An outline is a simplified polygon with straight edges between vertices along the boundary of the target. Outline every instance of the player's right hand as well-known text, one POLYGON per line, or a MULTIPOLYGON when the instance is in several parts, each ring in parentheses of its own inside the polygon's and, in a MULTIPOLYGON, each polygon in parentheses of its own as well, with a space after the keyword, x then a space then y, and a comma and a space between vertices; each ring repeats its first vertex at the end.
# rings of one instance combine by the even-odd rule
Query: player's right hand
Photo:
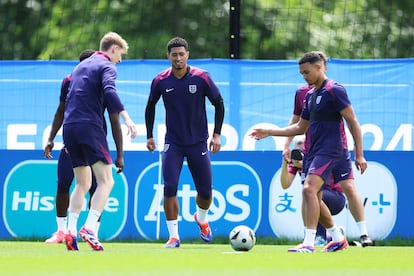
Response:
POLYGON ((117 169, 116 173, 121 173, 124 169, 124 161, 123 157, 117 156, 117 158, 116 158, 114 163, 117 169))
POLYGON ((269 136, 269 131, 268 129, 258 128, 259 129, 255 129, 248 135, 254 139, 259 140, 265 138, 269 136))

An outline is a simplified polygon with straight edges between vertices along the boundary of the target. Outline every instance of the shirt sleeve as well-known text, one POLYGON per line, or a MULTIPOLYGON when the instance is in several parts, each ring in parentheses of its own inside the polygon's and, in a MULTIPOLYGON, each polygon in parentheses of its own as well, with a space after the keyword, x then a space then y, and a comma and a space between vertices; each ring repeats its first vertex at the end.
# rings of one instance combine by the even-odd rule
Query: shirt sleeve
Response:
POLYGON ((61 86, 60 97, 59 96, 60 102, 66 102, 66 98, 69 90, 70 78, 70 74, 63 79, 61 86))
POLYGON ((103 72, 102 81, 104 100, 107 105, 107 107, 109 114, 114 113, 118 113, 126 109, 124 107, 117 93, 116 88, 115 82, 117 75, 116 69, 115 66, 111 64, 113 66, 107 66, 105 67, 103 72))
POLYGON ((310 117, 309 107, 308 104, 309 100, 308 100, 312 95, 313 92, 309 92, 311 93, 307 93, 305 98, 304 103, 303 110, 301 114, 301 118, 309 121, 310 117))
POLYGON ((350 105, 351 105, 351 103, 347 94, 346 89, 341 85, 337 84, 332 87, 332 92, 334 95, 335 96, 334 107, 337 112, 339 112, 350 105))
POLYGON ((147 139, 153 137, 153 130, 155 118, 155 112, 156 104, 160 98, 161 97, 161 93, 159 93, 156 87, 158 82, 157 79, 154 79, 151 84, 150 94, 148 98, 147 104, 145 110, 145 122, 147 134, 147 139))

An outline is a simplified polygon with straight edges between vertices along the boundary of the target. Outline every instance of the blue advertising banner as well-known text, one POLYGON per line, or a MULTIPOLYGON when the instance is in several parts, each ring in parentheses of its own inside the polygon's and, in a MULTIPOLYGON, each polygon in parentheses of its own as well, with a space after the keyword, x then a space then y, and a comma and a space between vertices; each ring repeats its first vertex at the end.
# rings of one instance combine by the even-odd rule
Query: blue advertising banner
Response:
MULTIPOLYGON (((295 179, 291 188, 283 191, 280 185, 281 152, 284 142, 284 137, 274 137, 257 141, 248 135, 256 127, 282 127, 287 125, 293 110, 295 90, 304 83, 296 61, 266 61, 215 59, 189 60, 190 66, 196 66, 209 71, 224 97, 226 112, 222 133, 222 152, 212 156, 214 199, 209 215, 214 236, 226 236, 235 225, 247 224, 256 231, 257 236, 302 237, 303 231, 300 212, 301 200, 301 188, 299 179, 295 179)), ((395 237, 414 237, 411 220, 413 186, 409 178, 410 165, 414 162, 413 145, 414 96, 413 86, 414 59, 360 60, 329 59, 328 64, 328 77, 344 84, 362 128, 364 149, 369 168, 364 175, 355 174, 358 191, 363 201, 370 235, 376 239, 395 237)), ((59 101, 60 86, 63 79, 76 65, 78 61, 0 61, 0 184, 0 199, 2 215, 0 222, 0 238, 21 237, 48 237, 55 229, 55 199, 57 175, 57 154, 63 144, 61 131, 55 138, 55 159, 45 160, 42 152, 50 131, 52 120, 59 101)), ((151 240, 168 237, 162 205, 163 180, 160 174, 160 154, 147 152, 144 113, 152 77, 171 65, 167 60, 127 60, 118 65, 117 90, 127 110, 138 127, 139 135, 135 140, 126 135, 127 129, 123 124, 126 169, 121 175, 114 174, 116 183, 103 213, 100 237, 105 240, 134 238, 151 240)), ((183 239, 198 237, 198 230, 192 215, 195 211, 195 191, 189 170, 184 164, 178 195, 180 203, 180 234, 183 239)), ((165 115, 161 100, 157 107, 154 133, 158 149, 163 148, 165 129, 165 115)), ((350 236, 358 236, 356 224, 347 208, 334 217, 338 225, 345 225, 350 236)), ((208 121, 213 124, 214 108, 207 102, 208 121)), ((353 150, 353 142, 348 132, 348 147, 353 150)), ((116 150, 113 141, 108 137, 111 150, 116 150)), ((86 212, 82 212, 79 222, 84 221, 86 212)), ((83 210, 88 209, 86 197, 83 210)), ((213 127, 210 123, 210 134, 213 127)))
MULTIPOLYGON (((299 238, 303 236, 303 225, 301 217, 301 185, 298 177, 289 189, 283 191, 280 184, 281 151, 234 151, 222 152, 212 156, 214 200, 209 213, 210 224, 215 236, 227 236, 233 227, 244 223, 255 230, 257 236, 299 238)), ((54 197, 56 192, 57 166, 56 160, 44 160, 41 150, 28 151, 0 150, 0 161, 2 165, 0 180, 4 185, 0 192, 0 198, 3 218, 0 222, 0 238, 20 237, 25 238, 43 238, 49 236, 56 228, 54 197)), ((102 240, 121 239, 143 239, 152 240, 168 238, 162 203, 162 192, 163 182, 159 172, 159 153, 128 151, 125 155, 125 171, 121 174, 114 174, 115 184, 103 214, 99 235, 102 240)), ((411 226, 413 186, 408 173, 414 160, 414 154, 410 152, 367 151, 366 156, 368 163, 368 170, 362 175, 355 171, 357 189, 363 200, 368 228, 371 236, 376 239, 399 237, 414 238, 414 231, 411 226)), ((179 217, 179 231, 182 239, 198 237, 199 230, 193 218, 196 193, 189 170, 185 164, 182 172, 178 194, 180 210, 179 217)), ((348 209, 346 208, 334 218, 337 224, 346 227, 349 237, 358 237, 358 229, 348 209)), ((86 198, 79 222, 79 228, 86 218, 86 198)))
MULTIPOLYGON (((210 60, 190 60, 188 64, 208 70, 223 95, 226 111, 223 129, 223 150, 283 150, 283 138, 266 139, 257 143, 247 136, 253 128, 260 126, 270 126, 281 127, 287 125, 292 114, 295 90, 304 83, 298 69, 297 61, 253 61, 218 59, 210 60)), ((413 147, 414 93, 413 89, 414 59, 364 60, 329 59, 328 64, 328 77, 342 83, 347 90, 363 131, 364 150, 411 151, 413 147)), ((24 149, 28 150, 41 149, 46 142, 55 110, 58 104, 61 80, 77 65, 77 61, 0 61, 0 149, 17 150, 24 149)), ((127 60, 118 65, 117 90, 126 108, 139 127, 139 137, 133 141, 127 140, 125 144, 125 150, 146 150, 145 141, 144 111, 149 92, 150 83, 157 73, 170 66, 168 60, 127 60)), ((158 142, 158 148, 162 148, 165 129, 163 124, 165 115, 162 106, 158 106, 154 134, 158 142)), ((213 122, 213 105, 207 104, 209 123, 213 122)), ((61 146, 62 139, 60 133, 56 139, 57 147, 61 146)), ((348 138, 350 149, 354 149, 352 140, 348 138)), ((111 149, 115 149, 114 142, 110 142, 111 149)))

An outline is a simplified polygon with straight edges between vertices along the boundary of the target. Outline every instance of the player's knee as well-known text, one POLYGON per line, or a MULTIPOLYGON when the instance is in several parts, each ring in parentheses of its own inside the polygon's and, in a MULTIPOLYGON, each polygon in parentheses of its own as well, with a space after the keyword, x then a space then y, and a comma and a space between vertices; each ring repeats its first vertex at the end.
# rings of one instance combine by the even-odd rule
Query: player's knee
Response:
POLYGON ((58 182, 57 193, 62 194, 69 193, 70 191, 71 181, 70 183, 66 182, 58 182))
POLYGON ((347 180, 343 180, 345 181, 341 181, 340 184, 343 191, 349 193, 354 193, 356 192, 356 188, 353 181, 347 180))
POLYGON ((111 191, 114 185, 114 180, 112 179, 110 180, 109 180, 104 183, 105 187, 108 191, 111 191))
POLYGON ((164 196, 167 197, 172 197, 176 196, 177 192, 177 187, 172 186, 165 183, 164 184, 164 196))
POLYGON ((346 186, 342 187, 344 193, 348 199, 350 198, 354 198, 358 197, 358 194, 355 187, 352 185, 344 185, 346 186))
POLYGON ((198 200, 202 200, 207 202, 211 202, 212 198, 212 187, 210 186, 199 186, 197 195, 198 199, 198 200))
POLYGON ((319 185, 315 184, 317 183, 309 182, 308 182, 303 185, 302 194, 310 194, 314 195, 317 194, 320 189, 319 185))
POLYGON ((303 198, 307 198, 312 195, 313 195, 317 194, 308 186, 306 187, 304 186, 302 190, 302 194, 303 198))
POLYGON ((89 184, 91 183, 77 183, 76 185, 79 187, 77 188, 81 190, 83 194, 86 194, 89 190, 91 185, 89 184))

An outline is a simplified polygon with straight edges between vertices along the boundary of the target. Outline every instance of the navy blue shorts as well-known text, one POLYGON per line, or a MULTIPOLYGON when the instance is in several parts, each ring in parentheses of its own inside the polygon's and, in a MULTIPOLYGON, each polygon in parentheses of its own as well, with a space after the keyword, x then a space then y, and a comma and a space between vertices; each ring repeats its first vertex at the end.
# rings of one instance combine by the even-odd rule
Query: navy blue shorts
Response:
POLYGON ((74 174, 72 166, 71 160, 68 153, 67 152, 66 148, 62 148, 60 152, 59 158, 58 161, 58 186, 57 193, 63 194, 68 193, 69 193, 70 189, 70 187, 74 178, 74 174))
POLYGON ((164 197, 172 197, 177 195, 178 183, 184 160, 186 158, 189 170, 190 170, 198 196, 204 199, 210 199, 212 196, 212 175, 210 158, 206 142, 202 142, 197 144, 189 146, 180 146, 170 143, 166 143, 164 146, 164 150, 162 154, 162 169, 164 180, 164 197))
POLYGON ((308 174, 312 174, 319 175, 324 181, 324 185, 329 184, 333 175, 334 170, 335 170, 341 161, 340 157, 335 159, 330 157, 321 155, 317 155, 310 159, 308 155, 304 155, 306 156, 303 166, 302 174, 303 174, 305 178, 308 174))
POLYGON ((334 179, 334 183, 337 183, 344 180, 349 179, 354 179, 352 167, 352 161, 349 154, 348 150, 344 150, 344 152, 341 157, 340 161, 334 169, 332 173, 334 179))
POLYGON ((65 124, 63 127, 63 135, 64 143, 69 153, 73 168, 80 166, 90 166, 99 161, 102 161, 107 164, 112 164, 112 160, 110 154, 105 131, 97 126, 89 124, 65 124))

